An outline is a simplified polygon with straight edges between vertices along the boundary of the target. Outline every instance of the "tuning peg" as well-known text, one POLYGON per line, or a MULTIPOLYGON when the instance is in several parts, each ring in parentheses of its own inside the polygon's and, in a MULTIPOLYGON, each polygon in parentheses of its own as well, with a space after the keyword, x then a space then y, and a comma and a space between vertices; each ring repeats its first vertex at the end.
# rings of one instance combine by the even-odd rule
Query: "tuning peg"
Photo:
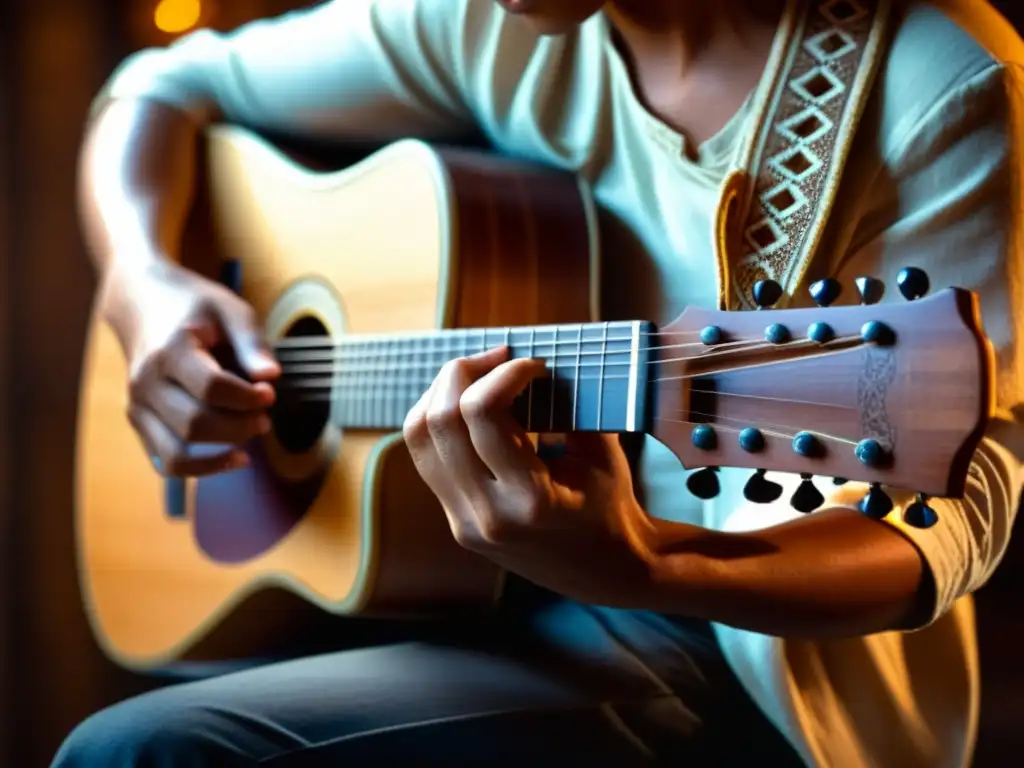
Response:
POLYGON ((755 283, 752 290, 752 295, 754 302, 759 309, 769 308, 775 305, 781 298, 783 294, 782 287, 775 280, 765 279, 755 283))
POLYGON ((884 295, 884 284, 878 279, 868 276, 856 278, 855 283, 863 305, 869 305, 876 304, 881 300, 884 295))
POLYGON ((764 470, 759 468, 749 479, 743 489, 744 496, 748 501, 758 504, 766 504, 774 502, 781 497, 783 490, 782 486, 766 479, 764 470))
POLYGON ((871 485, 869 492, 863 498, 858 506, 860 511, 867 516, 876 519, 882 519, 893 509, 893 503, 889 496, 882 490, 879 484, 876 483, 871 485))
POLYGON ((921 298, 928 293, 930 286, 930 282, 926 273, 918 267, 906 267, 899 272, 897 278, 897 284, 902 295, 909 301, 913 301, 921 298))
POLYGON ((790 502, 792 507, 798 511, 807 514, 812 512, 820 507, 825 501, 823 494, 819 491, 812 481, 812 475, 808 474, 801 474, 802 482, 793 495, 790 502))
POLYGON ((709 467, 691 473, 687 479, 686 484, 689 491, 696 497, 703 500, 709 500, 717 497, 720 492, 720 485, 717 475, 718 467, 709 467))
POLYGON ((838 299, 842 291, 842 286, 835 278, 826 278, 812 284, 809 289, 810 295, 817 305, 821 307, 829 307, 838 299))
POLYGON ((909 525, 915 528, 926 529, 935 525, 938 521, 938 515, 927 503, 927 497, 923 494, 917 494, 916 500, 905 509, 903 515, 904 521, 909 525))

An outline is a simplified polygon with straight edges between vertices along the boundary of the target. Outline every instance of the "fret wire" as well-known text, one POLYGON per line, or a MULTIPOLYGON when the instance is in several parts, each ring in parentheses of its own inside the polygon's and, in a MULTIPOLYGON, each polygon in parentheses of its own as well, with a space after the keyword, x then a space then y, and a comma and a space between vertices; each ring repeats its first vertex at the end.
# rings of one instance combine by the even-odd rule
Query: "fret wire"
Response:
POLYGON ((602 429, 603 411, 603 393, 605 381, 605 371, 604 366, 607 353, 608 333, 608 328, 609 324, 606 322, 602 324, 602 352, 599 358, 598 387, 597 406, 597 430, 599 433, 602 429))
POLYGON ((577 426, 577 418, 580 372, 580 363, 582 351, 582 339, 584 326, 580 324, 578 329, 577 340, 577 348, 574 377, 572 408, 572 430, 576 432, 577 426))
POLYGON ((553 328, 552 347, 551 372, 549 407, 549 420, 548 431, 553 433, 554 429, 555 395, 556 389, 557 365, 558 325, 553 328))
MULTIPOLYGON (((534 393, 534 383, 535 379, 532 379, 528 386, 527 422, 527 431, 533 431, 532 426, 532 416, 534 393)), ((535 340, 536 328, 531 328, 529 340, 529 347, 528 356, 532 359, 535 355, 535 340)))

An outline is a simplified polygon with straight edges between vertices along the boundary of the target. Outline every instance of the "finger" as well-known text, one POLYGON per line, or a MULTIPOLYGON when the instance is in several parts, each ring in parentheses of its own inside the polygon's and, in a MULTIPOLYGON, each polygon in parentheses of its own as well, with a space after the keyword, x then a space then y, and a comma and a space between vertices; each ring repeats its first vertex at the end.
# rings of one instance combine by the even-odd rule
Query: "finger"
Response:
POLYGON ((441 504, 453 535, 460 543, 469 539, 471 532, 461 512, 463 498, 453 484, 438 455, 426 421, 427 408, 436 388, 436 379, 410 410, 403 423, 403 436, 418 474, 441 504))
POLYGON ((168 428, 153 411, 143 407, 131 408, 128 415, 131 423, 147 451, 157 471, 166 476, 181 477, 201 477, 237 469, 248 464, 248 455, 236 448, 223 448, 216 451, 194 451, 168 428))
POLYGON ((250 383, 221 367, 208 350, 203 348, 197 335, 189 329, 183 336, 181 342, 172 349, 164 366, 165 375, 182 386, 184 390, 197 400, 210 406, 237 411, 248 411, 268 408, 276 400, 273 388, 265 382, 250 383))
POLYGON ((437 378, 410 410, 403 423, 403 436, 417 471, 433 493, 445 504, 457 498, 438 454, 427 423, 427 413, 429 404, 437 387, 437 378))
POLYGON ((142 404, 150 410, 183 441, 190 443, 221 443, 240 445, 256 437, 268 433, 271 427, 270 417, 265 413, 254 411, 242 413, 205 406, 176 384, 166 379, 156 382, 147 389, 142 404))
POLYGON ((519 358, 500 365, 465 389, 460 400, 460 409, 474 450, 493 476, 501 482, 521 485, 527 483, 533 485, 536 473, 546 472, 543 462, 539 459, 525 430, 511 416, 511 407, 516 397, 536 378, 548 375, 544 361, 519 358))
POLYGON ((426 422, 436 452, 445 471, 456 477, 459 486, 471 500, 478 501, 487 495, 485 483, 494 478, 492 473, 476 453, 461 411, 461 400, 464 392, 475 381, 477 372, 490 370, 488 363, 462 358, 445 364, 436 379, 431 397, 427 405, 426 422))
POLYGON ((273 356, 263 337, 254 311, 241 300, 219 304, 216 308, 218 318, 241 366, 253 381, 268 381, 278 378, 281 372, 279 364, 273 356))

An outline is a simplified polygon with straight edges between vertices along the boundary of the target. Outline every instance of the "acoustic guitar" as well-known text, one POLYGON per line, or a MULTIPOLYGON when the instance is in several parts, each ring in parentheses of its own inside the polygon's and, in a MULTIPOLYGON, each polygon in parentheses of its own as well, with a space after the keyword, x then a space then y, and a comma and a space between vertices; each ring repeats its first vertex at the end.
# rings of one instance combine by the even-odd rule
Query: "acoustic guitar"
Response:
MULTIPOLYGON (((991 413, 992 350, 982 331, 975 294, 954 287, 928 294, 928 276, 910 266, 899 277, 905 301, 877 303, 883 286, 868 277, 858 281, 860 304, 834 305, 842 286, 830 279, 810 287, 817 307, 772 310, 783 294, 771 280, 755 286, 756 312, 721 312, 691 307, 665 328, 641 320, 601 322, 597 315, 598 240, 594 205, 587 186, 571 175, 487 154, 402 140, 340 170, 319 170, 240 128, 216 127, 206 135, 199 196, 181 249, 188 267, 223 280, 253 305, 282 367, 272 434, 249 445, 250 467, 200 480, 165 479, 156 472, 126 417, 126 365, 112 331, 94 314, 85 351, 78 431, 76 527, 83 599, 98 642, 110 657, 129 668, 148 669, 181 660, 233 655, 288 628, 294 608, 354 616, 418 616, 486 609, 502 592, 502 572, 454 543, 443 512, 416 474, 399 433, 404 417, 446 360, 507 344, 515 355, 546 359, 551 377, 533 383, 516 404, 516 416, 529 432, 560 434, 575 430, 650 434, 671 449, 690 473, 687 486, 702 499, 716 495, 719 466, 753 470, 745 492, 752 501, 773 502, 782 492, 767 471, 835 477, 871 484, 862 511, 879 518, 891 512, 886 486, 918 490, 918 501, 903 512, 912 525, 935 524, 928 497, 962 497, 969 462, 991 413), (269 593, 287 595, 288 610, 253 607, 269 593)), ((814 485, 804 481, 791 503, 807 513, 824 501, 814 485)))

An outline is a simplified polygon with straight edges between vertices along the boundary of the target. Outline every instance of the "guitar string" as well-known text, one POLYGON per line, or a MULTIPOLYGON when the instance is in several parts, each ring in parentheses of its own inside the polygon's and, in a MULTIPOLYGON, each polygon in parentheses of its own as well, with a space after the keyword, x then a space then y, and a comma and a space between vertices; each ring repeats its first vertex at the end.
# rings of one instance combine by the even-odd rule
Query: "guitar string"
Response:
MULTIPOLYGON (((690 392, 731 398, 763 400, 783 404, 827 408, 846 411, 857 411, 857 408, 836 403, 827 403, 789 398, 780 398, 771 396, 732 392, 725 392, 714 390, 691 389, 690 392)), ((338 388, 325 386, 321 389, 311 391, 315 394, 290 399, 286 402, 331 402, 342 399, 347 400, 368 400, 379 399, 379 394, 370 392, 357 395, 337 395, 338 388)), ((388 398, 393 402, 385 404, 396 404, 401 401, 398 397, 388 398)), ((426 391, 426 386, 416 399, 426 391)))
MULTIPOLYGON (((613 324, 616 331, 629 331, 626 335, 619 337, 608 337, 607 342, 631 342, 633 337, 632 331, 626 327, 630 321, 617 321, 606 323, 595 323, 515 327, 464 328, 440 329, 417 332, 399 332, 385 335, 363 334, 335 338, 326 336, 305 336, 283 337, 275 340, 269 345, 275 349, 328 349, 365 343, 392 343, 455 339, 495 334, 510 336, 516 334, 557 333, 580 334, 585 331, 610 330, 613 324)), ((701 331, 680 331, 661 330, 657 331, 640 331, 638 335, 644 337, 655 337, 668 336, 689 337, 700 336, 701 331)), ((576 339, 557 340, 557 343, 576 343, 576 339)), ((602 338, 583 340, 600 343, 602 338)), ((537 342, 547 344, 553 342, 537 342)))
MULTIPOLYGON (((767 427, 773 427, 780 430, 792 430, 803 431, 796 425, 765 421, 758 419, 752 420, 735 417, 729 417, 697 410, 681 409, 680 412, 702 417, 712 421, 706 422, 698 422, 671 418, 669 415, 652 417, 657 421, 668 421, 673 423, 697 425, 707 423, 719 426, 717 420, 727 421, 742 425, 742 427, 722 427, 726 429, 735 429, 738 433, 743 427, 754 426, 763 431, 767 427)), ((853 445, 855 441, 847 438, 816 432, 816 435, 853 445)), ((328 398, 304 398, 299 402, 331 402, 328 398)), ((843 406, 835 406, 840 409, 855 411, 856 409, 843 406)), ((781 433, 766 432, 766 434, 773 434, 784 437, 788 436, 781 433)), ((353 399, 360 400, 369 399, 360 397, 353 399)), ((795 437, 795 433, 789 436, 789 438, 795 437)), ((820 405, 815 402, 810 405, 820 405)), ((799 400, 793 402, 799 404, 799 400)))
MULTIPOLYGON (((435 361, 409 361, 409 357, 419 357, 416 353, 400 353, 396 351, 390 356, 380 352, 335 360, 325 359, 315 361, 324 364, 324 368, 319 368, 314 372, 305 372, 300 369, 315 364, 304 360, 300 362, 281 361, 282 374, 294 378, 307 375, 330 375, 389 374, 388 366, 400 364, 403 371, 420 369, 437 370, 443 365, 435 361), (363 361, 372 361, 369 365, 363 361)), ((838 337, 825 343, 802 339, 790 342, 782 346, 759 340, 749 340, 732 343, 732 348, 723 350, 724 344, 708 348, 700 354, 673 358, 649 360, 647 365, 663 365, 735 356, 739 353, 767 349, 782 349, 789 350, 809 348, 830 352, 845 351, 850 343, 863 341, 860 336, 838 337)), ((536 359, 544 359, 551 364, 552 369, 569 367, 578 368, 600 368, 631 366, 634 360, 607 360, 608 355, 626 355, 632 358, 632 350, 603 352, 558 353, 551 355, 538 355, 536 359), (598 362, 582 362, 582 357, 602 357, 598 362)), ((651 349, 662 351, 690 346, 686 345, 667 345, 651 349)), ((713 373, 703 372, 692 376, 707 376, 713 373)), ((448 351, 431 350, 447 356, 448 351)), ((769 360, 760 364, 767 365, 775 362, 769 360)), ((446 358, 443 362, 450 362, 452 358, 446 358)))
MULTIPOLYGON (((655 416, 653 420, 677 424, 697 426, 705 424, 719 428, 724 431, 738 433, 744 428, 756 425, 766 436, 792 440, 801 432, 800 428, 789 424, 756 420, 753 424, 748 420, 700 411, 690 410, 691 415, 702 417, 708 420, 700 422, 682 419, 675 419, 668 416, 655 416), (722 424, 723 421, 734 422, 742 426, 733 426, 722 424), (785 430, 798 430, 790 433, 785 430)), ((852 446, 857 444, 857 440, 833 433, 815 432, 815 436, 828 442, 852 446)), ((847 410, 857 410, 851 408, 847 410)))
MULTIPOLYGON (((603 356, 632 353, 631 347, 615 350, 583 350, 582 346, 592 344, 604 347, 614 342, 631 343, 631 339, 602 339, 535 341, 520 344, 496 343, 480 346, 480 339, 466 339, 462 343, 426 348, 401 348, 396 346, 369 348, 370 341, 363 345, 354 345, 347 350, 340 347, 326 348, 312 352, 298 350, 294 355, 290 349, 278 355, 279 362, 293 362, 345 360, 378 359, 389 354, 406 356, 427 355, 445 355, 459 353, 476 354, 468 349, 483 351, 504 346, 517 347, 531 347, 534 351, 557 347, 562 348, 571 346, 580 350, 576 352, 553 352, 548 355, 537 353, 536 357, 552 357, 603 356), (345 354, 351 351, 357 354, 345 354)), ((764 339, 743 339, 711 345, 696 342, 642 347, 642 352, 697 347, 704 347, 708 352, 725 348, 762 343, 764 339)))

